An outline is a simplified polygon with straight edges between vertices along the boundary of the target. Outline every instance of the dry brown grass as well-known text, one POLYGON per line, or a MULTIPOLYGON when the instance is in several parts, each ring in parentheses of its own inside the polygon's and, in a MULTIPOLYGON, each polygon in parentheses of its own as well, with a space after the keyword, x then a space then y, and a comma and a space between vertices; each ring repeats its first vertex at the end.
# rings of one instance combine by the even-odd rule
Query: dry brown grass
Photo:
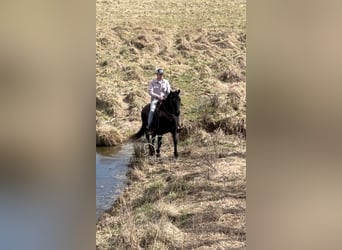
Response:
MULTIPOLYGON (((135 178, 117 201, 114 207, 104 217, 98 225, 97 236, 97 249, 244 249, 246 239, 245 216, 246 202, 246 167, 245 142, 236 136, 225 135, 220 129, 211 134, 199 129, 195 135, 182 142, 183 153, 188 149, 192 149, 187 155, 183 155, 179 161, 172 160, 172 151, 166 152, 160 160, 138 154, 140 158, 140 164, 136 167, 132 164, 133 170, 138 172, 145 178, 135 178)), ((166 138, 165 143, 166 149, 171 143, 171 138, 166 138)))
POLYGON ((121 133, 115 127, 105 124, 98 126, 96 132, 96 146, 114 146, 119 144, 123 142, 123 137, 121 133))
POLYGON ((154 77, 154 68, 163 66, 166 71, 165 78, 169 79, 173 89, 181 89, 182 107, 181 121, 183 128, 180 133, 179 160, 174 161, 172 155, 172 140, 166 135, 162 149, 162 158, 146 157, 142 149, 136 146, 128 175, 129 183, 127 189, 115 203, 112 209, 103 215, 97 226, 97 249, 246 249, 245 213, 246 205, 246 150, 245 146, 246 128, 246 63, 245 0, 210 0, 198 1, 172 0, 168 1, 156 0, 127 1, 119 0, 97 0, 96 54, 97 91, 96 99, 97 138, 107 138, 103 144, 110 144, 123 142, 140 127, 140 110, 149 100, 147 89, 148 81, 154 77))
MULTIPOLYGON (((111 125, 117 128, 126 139, 138 128, 140 120, 140 110, 150 100, 146 90, 148 81, 154 77, 154 69, 159 66, 165 68, 166 72, 165 77, 170 80, 173 88, 182 90, 182 119, 184 123, 196 121, 203 115, 203 110, 198 109, 202 99, 214 94, 223 97, 239 88, 244 89, 246 61, 245 1, 232 0, 218 1, 220 0, 192 1, 177 0, 167 1, 155 0, 129 1, 97 0, 97 9, 96 49, 97 57, 96 67, 97 77, 97 119, 108 122, 114 118, 117 123, 111 125)), ((244 110, 239 114, 231 113, 229 108, 224 112, 232 117, 245 115, 244 110)), ((233 121, 242 120, 233 118, 233 121)))

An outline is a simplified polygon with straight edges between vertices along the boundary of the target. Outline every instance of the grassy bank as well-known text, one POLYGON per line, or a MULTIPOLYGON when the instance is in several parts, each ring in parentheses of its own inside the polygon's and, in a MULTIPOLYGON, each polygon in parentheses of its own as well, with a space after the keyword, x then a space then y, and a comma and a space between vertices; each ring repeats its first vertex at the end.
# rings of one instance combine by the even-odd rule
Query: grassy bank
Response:
MULTIPOLYGON (((137 144, 129 173, 129 185, 117 201, 114 207, 104 215, 98 225, 97 238, 97 249, 245 249, 246 232, 245 225, 246 193, 245 142, 236 136, 226 136, 222 131, 218 130, 214 133, 208 133, 198 128, 193 136, 182 142, 182 158, 174 162, 171 150, 160 159, 145 156, 142 144, 137 144)), ((171 138, 167 137, 164 143, 165 148, 173 147, 171 138)))
POLYGON ((166 135, 161 151, 162 155, 161 159, 145 156, 143 148, 144 140, 137 142, 129 173, 129 185, 110 211, 105 214, 97 226, 97 249, 245 249, 246 165, 245 159, 246 113, 246 62, 245 1, 229 0, 196 1, 174 0, 169 1, 151 0, 131 1, 97 0, 96 56, 96 143, 100 146, 116 145, 122 143, 140 128, 140 111, 149 100, 147 89, 148 81, 155 77, 154 73, 155 67, 163 67, 173 89, 181 89, 182 106, 181 111, 181 121, 183 128, 179 136, 180 140, 179 147, 180 158, 175 162, 172 157, 172 139, 166 135))

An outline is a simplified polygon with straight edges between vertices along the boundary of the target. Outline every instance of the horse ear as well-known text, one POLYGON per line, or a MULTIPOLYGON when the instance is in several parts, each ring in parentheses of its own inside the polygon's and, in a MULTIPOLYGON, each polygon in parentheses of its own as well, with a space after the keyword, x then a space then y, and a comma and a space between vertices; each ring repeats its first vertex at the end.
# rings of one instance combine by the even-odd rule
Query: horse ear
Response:
POLYGON ((179 88, 176 92, 178 95, 180 93, 180 89, 179 88))

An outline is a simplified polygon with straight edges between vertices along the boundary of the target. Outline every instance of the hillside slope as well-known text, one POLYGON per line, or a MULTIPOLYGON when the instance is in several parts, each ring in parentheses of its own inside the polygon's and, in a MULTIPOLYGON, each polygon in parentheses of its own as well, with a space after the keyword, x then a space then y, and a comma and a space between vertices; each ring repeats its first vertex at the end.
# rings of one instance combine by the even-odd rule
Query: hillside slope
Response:
POLYGON ((120 143, 130 134, 140 127, 140 109, 150 100, 147 91, 148 81, 155 77, 154 73, 155 67, 163 67, 166 71, 165 78, 169 80, 173 89, 182 89, 182 120, 185 125, 189 122, 201 120, 206 113, 213 113, 204 106, 214 104, 220 106, 209 120, 209 122, 221 121, 225 122, 230 121, 227 125, 233 127, 239 125, 245 128, 245 124, 240 124, 246 113, 245 91, 246 47, 245 18, 245 2, 232 0, 218 1, 186 1, 182 0, 162 1, 123 1, 97 0, 96 52, 97 56, 96 67, 97 80, 96 85, 96 101, 97 141, 98 145, 107 145, 120 143), (216 102, 222 99, 226 103, 216 102))

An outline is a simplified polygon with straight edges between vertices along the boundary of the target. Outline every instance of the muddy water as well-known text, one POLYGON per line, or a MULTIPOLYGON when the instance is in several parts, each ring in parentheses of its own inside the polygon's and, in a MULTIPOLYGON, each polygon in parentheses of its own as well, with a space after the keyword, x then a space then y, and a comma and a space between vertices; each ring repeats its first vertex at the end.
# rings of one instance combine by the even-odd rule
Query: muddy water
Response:
POLYGON ((131 155, 132 157, 133 145, 131 144, 127 144, 120 147, 97 147, 96 150, 96 218, 98 219, 105 209, 109 209, 115 200, 121 193, 125 186, 127 169, 131 155))

